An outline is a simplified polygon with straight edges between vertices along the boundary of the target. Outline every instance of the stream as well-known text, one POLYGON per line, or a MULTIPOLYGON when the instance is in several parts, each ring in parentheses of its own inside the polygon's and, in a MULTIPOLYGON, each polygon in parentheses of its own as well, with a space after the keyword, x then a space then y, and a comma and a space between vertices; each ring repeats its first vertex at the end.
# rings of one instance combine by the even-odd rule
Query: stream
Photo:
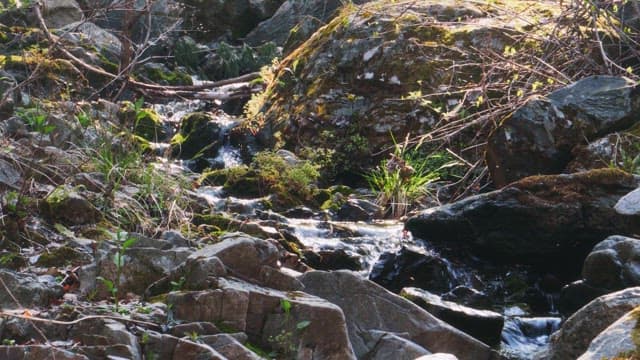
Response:
MULTIPOLYGON (((554 309, 552 295, 545 295, 548 309, 544 311, 531 311, 526 303, 512 302, 496 295, 501 292, 512 273, 511 269, 492 267, 486 272, 483 264, 475 259, 468 262, 463 259, 448 259, 449 255, 434 248, 426 241, 412 238, 410 233, 403 231, 404 224, 398 221, 378 220, 366 222, 343 221, 332 219, 327 213, 317 212, 309 216, 285 217, 276 213, 268 223, 259 219, 269 210, 263 209, 263 199, 242 199, 226 196, 221 187, 203 186, 196 191, 216 211, 242 221, 254 221, 271 231, 275 231, 273 217, 277 219, 275 228, 285 229, 313 253, 341 254, 351 261, 346 268, 358 271, 362 276, 369 277, 382 257, 391 258, 405 249, 436 258, 444 264, 451 278, 447 291, 433 292, 440 295, 455 288, 465 288, 482 293, 491 301, 488 309, 502 314, 505 320, 500 343, 500 352, 508 359, 532 359, 535 353, 543 349, 548 343, 550 334, 559 328, 561 321, 554 309)), ((234 117, 217 112, 216 116, 225 132, 216 158, 207 159, 208 163, 228 167, 236 166, 242 163, 240 151, 229 144, 227 133, 238 122, 234 117)), ((199 101, 188 101, 153 106, 174 132, 182 116, 191 112, 202 110, 205 104, 199 101)), ((194 168, 189 160, 177 161, 187 172, 194 168)), ((156 149, 165 149, 167 144, 155 144, 156 149)), ((341 268, 340 261, 335 268, 341 268)))

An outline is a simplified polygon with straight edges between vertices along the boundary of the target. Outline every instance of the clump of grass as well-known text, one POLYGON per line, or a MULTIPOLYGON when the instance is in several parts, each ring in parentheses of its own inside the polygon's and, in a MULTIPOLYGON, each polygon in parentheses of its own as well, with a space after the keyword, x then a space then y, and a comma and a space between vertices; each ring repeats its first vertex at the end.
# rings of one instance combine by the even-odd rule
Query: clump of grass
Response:
POLYGON ((388 215, 394 218, 404 216, 415 202, 426 196, 435 197, 429 190, 429 185, 436 181, 451 177, 456 176, 455 168, 460 167, 462 164, 446 152, 436 152, 426 155, 422 153, 417 149, 408 149, 407 144, 400 145, 396 144, 394 152, 378 166, 365 175, 370 187, 377 194, 376 203, 385 208, 388 215))

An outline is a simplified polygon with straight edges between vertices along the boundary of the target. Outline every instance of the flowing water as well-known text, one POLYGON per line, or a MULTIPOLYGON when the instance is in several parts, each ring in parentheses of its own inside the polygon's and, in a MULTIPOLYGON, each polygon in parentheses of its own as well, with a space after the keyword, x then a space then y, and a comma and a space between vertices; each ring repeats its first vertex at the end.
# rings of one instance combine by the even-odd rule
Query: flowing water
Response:
MULTIPOLYGON (((455 282, 449 286, 463 285, 473 289, 477 287, 477 272, 467 266, 459 266, 440 255, 425 242, 413 240, 409 232, 404 231, 403 222, 384 220, 368 222, 334 221, 327 214, 317 213, 311 218, 286 218, 276 215, 283 226, 292 230, 293 235, 306 247, 316 252, 340 250, 358 259, 362 275, 367 276, 382 254, 396 252, 403 247, 418 248, 432 256, 436 256, 443 261, 455 282)), ((549 335, 560 327, 560 319, 556 317, 530 317, 528 312, 518 307, 497 304, 493 309, 501 312, 505 317, 505 324, 502 332, 501 351, 508 359, 529 359, 548 344, 549 335)), ((215 211, 227 213, 231 216, 258 220, 258 213, 263 210, 264 199, 242 199, 226 196, 221 187, 204 186, 198 189, 198 194, 210 204, 215 211)), ((203 110, 205 103, 196 100, 153 106, 162 117, 176 130, 181 117, 191 112, 203 110)), ((240 152, 224 140, 216 159, 207 159, 212 163, 218 163, 227 168, 241 164, 240 152)), ((227 132, 237 124, 237 119, 228 115, 217 112, 215 117, 223 129, 222 138, 227 139, 227 132)), ((156 144, 158 148, 163 149, 164 144, 156 144)), ((188 167, 188 161, 181 164, 188 167)))

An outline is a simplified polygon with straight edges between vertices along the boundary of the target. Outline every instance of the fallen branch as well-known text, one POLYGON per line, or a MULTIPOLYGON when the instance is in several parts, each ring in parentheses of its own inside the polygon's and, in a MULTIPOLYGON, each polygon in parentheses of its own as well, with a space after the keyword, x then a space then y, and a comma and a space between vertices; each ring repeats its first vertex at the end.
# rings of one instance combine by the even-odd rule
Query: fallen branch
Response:
POLYGON ((95 319, 108 319, 120 321, 142 325, 153 328, 157 330, 161 330, 161 326, 157 324, 140 320, 108 315, 88 315, 72 321, 63 321, 51 319, 42 318, 18 314, 14 314, 4 311, 0 311, 0 317, 4 317, 4 316, 23 319, 31 321, 42 322, 59 325, 74 325, 79 323, 83 321, 95 319))

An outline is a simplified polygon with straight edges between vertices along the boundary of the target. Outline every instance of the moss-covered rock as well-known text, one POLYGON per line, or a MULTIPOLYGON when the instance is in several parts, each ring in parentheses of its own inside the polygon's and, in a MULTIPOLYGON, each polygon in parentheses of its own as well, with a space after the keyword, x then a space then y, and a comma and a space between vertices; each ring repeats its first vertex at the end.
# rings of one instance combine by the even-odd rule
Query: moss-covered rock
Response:
MULTIPOLYGON (((515 44, 513 35, 538 29, 521 22, 513 13, 521 13, 522 18, 551 19, 559 9, 550 4, 527 1, 511 1, 492 7, 491 2, 469 3, 451 0, 446 2, 424 1, 373 2, 362 7, 346 6, 339 15, 283 60, 277 70, 275 81, 269 84, 260 104, 262 112, 254 116, 253 122, 260 124, 260 139, 271 146, 284 146, 302 154, 305 148, 316 154, 324 154, 339 167, 338 171, 351 170, 358 172, 372 163, 372 156, 392 144, 391 133, 399 140, 409 133, 416 135, 424 133, 438 123, 458 119, 461 107, 472 112, 490 96, 479 90, 461 90, 484 77, 483 54, 478 48, 502 54, 507 47, 532 53, 542 51, 534 40, 515 44)), ((507 78, 492 80, 507 82, 507 78)), ((513 73, 499 75, 507 77, 513 73)))
POLYGON ((163 64, 157 63, 146 63, 143 69, 144 75, 152 81, 164 85, 192 85, 193 83, 192 79, 188 73, 182 69, 178 68, 171 70, 163 64))
POLYGON ((212 157, 216 155, 221 145, 221 129, 220 125, 214 122, 212 117, 208 114, 203 112, 196 112, 184 116, 181 120, 179 132, 171 139, 171 155, 183 159, 191 159, 202 156, 212 157))

